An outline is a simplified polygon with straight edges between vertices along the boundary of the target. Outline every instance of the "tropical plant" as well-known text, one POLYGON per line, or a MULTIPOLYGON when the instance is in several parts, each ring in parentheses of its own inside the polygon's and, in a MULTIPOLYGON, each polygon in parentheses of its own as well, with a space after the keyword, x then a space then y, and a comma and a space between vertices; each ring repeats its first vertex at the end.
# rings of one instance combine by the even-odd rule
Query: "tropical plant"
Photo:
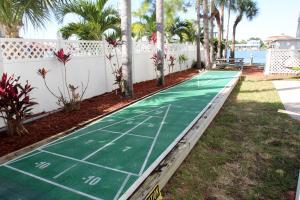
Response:
POLYGON ((149 41, 154 33, 156 32, 156 17, 155 12, 151 12, 153 13, 143 15, 139 17, 139 21, 136 22, 132 24, 132 33, 136 40, 140 40, 142 37, 146 36, 149 41))
POLYGON ((4 37, 17 38, 19 37, 19 32, 22 27, 27 25, 32 24, 34 28, 45 27, 45 23, 50 19, 51 13, 52 11, 57 9, 62 4, 66 2, 66 0, 0 0, 0 32, 4 37))
POLYGON ((71 57, 70 59, 71 53, 65 54, 63 49, 58 50, 60 51, 54 52, 54 54, 58 60, 58 61, 62 63, 64 68, 64 78, 63 80, 64 84, 63 89, 64 87, 67 92, 66 96, 61 90, 59 86, 58 85, 59 95, 52 91, 48 85, 46 80, 46 76, 49 71, 43 67, 38 70, 38 74, 42 77, 44 84, 46 88, 57 100, 57 104, 62 107, 65 111, 69 112, 70 111, 79 110, 80 108, 80 104, 87 89, 89 82, 89 76, 88 74, 88 79, 86 84, 85 87, 83 83, 81 83, 82 90, 81 93, 77 92, 79 86, 75 86, 69 83, 68 84, 67 73, 67 69, 66 65, 68 61, 70 61, 71 57))
POLYGON ((63 38, 68 38, 73 35, 76 35, 79 39, 86 40, 101 40, 105 33, 111 32, 115 32, 119 37, 121 32, 120 29, 120 20, 119 16, 118 11, 111 7, 107 5, 108 0, 97 0, 93 1, 79 0, 75 0, 63 5, 59 10, 57 15, 59 20, 63 22, 64 16, 70 14, 74 14, 80 18, 80 22, 72 22, 61 28, 60 31, 62 34, 63 38))
POLYGON ((235 57, 235 42, 237 25, 241 22, 244 15, 245 15, 248 20, 251 20, 258 14, 259 10, 256 3, 252 0, 236 0, 235 5, 235 9, 238 13, 233 25, 232 42, 231 52, 230 53, 230 57, 233 58, 235 57))
POLYGON ((33 106, 38 103, 33 101, 30 97, 30 92, 34 89, 26 80, 26 84, 24 86, 21 84, 19 82, 20 77, 15 78, 13 75, 9 76, 5 73, 3 73, 0 83, 0 110, 1 118, 3 118, 7 126, 7 133, 10 135, 16 135, 14 134, 21 135, 27 134, 29 133, 23 125, 24 118, 30 114, 33 106))
POLYGON ((122 47, 122 61, 121 74, 122 76, 124 72, 124 80, 125 96, 128 97, 133 97, 133 90, 132 69, 132 52, 131 21, 131 1, 126 0, 122 0, 121 3, 121 24, 122 36, 122 40, 124 44, 122 47))
POLYGON ((176 41, 175 37, 179 38, 179 42, 195 42, 196 32, 193 22, 189 20, 181 20, 178 16, 176 19, 175 17, 174 23, 167 27, 166 30, 166 34, 169 42, 173 42, 176 41))
POLYGON ((125 96, 125 82, 124 78, 123 71, 122 63, 120 63, 118 55, 117 50, 123 43, 121 40, 117 40, 112 38, 106 38, 106 40, 108 44, 108 53, 106 56, 110 64, 111 69, 115 80, 114 84, 119 86, 117 91, 116 89, 116 93, 118 93, 122 96, 125 96))
POLYGON ((173 73, 174 68, 175 64, 175 60, 176 60, 175 56, 171 55, 170 55, 167 61, 168 61, 168 64, 169 74, 173 73))
POLYGON ((184 54, 180 54, 182 55, 179 55, 178 60, 178 62, 180 66, 180 71, 182 69, 182 65, 186 65, 186 70, 188 68, 187 61, 188 61, 188 57, 184 54))
POLYGON ((227 7, 228 11, 227 24, 226 36, 225 49, 225 56, 224 56, 227 60, 227 54, 229 43, 229 30, 230 22, 231 10, 235 8, 231 6, 235 4, 235 3, 232 2, 236 0, 228 0, 228 4, 227 7))

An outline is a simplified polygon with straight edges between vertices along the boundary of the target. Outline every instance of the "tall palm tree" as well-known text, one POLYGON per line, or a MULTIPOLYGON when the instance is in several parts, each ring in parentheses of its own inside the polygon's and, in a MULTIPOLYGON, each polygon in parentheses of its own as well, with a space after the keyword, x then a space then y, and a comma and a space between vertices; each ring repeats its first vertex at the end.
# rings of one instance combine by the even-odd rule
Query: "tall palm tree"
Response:
POLYGON ((203 0, 203 15, 204 37, 204 49, 205 63, 206 67, 210 69, 211 67, 210 53, 209 36, 209 21, 208 6, 208 2, 207 0, 203 0))
POLYGON ((218 58, 222 58, 222 46, 224 30, 224 13, 226 0, 216 0, 216 7, 214 8, 215 12, 215 16, 218 27, 218 47, 217 56, 218 58))
POLYGON ((229 35, 230 19, 232 7, 232 5, 236 4, 232 2, 235 0, 227 0, 228 2, 228 8, 227 6, 228 12, 227 27, 226 34, 225 49, 225 57, 227 60, 228 43, 229 45, 228 41, 229 43, 229 35))
POLYGON ((236 30, 237 26, 241 21, 244 15, 245 15, 248 20, 252 20, 258 13, 259 11, 256 2, 255 2, 251 0, 237 0, 236 5, 235 4, 238 14, 234 22, 233 26, 232 45, 230 56, 232 58, 234 58, 235 54, 235 44, 236 30))
POLYGON ((118 11, 111 7, 107 6, 107 2, 110 0, 97 0, 93 1, 79 0, 74 0, 69 3, 62 6, 58 15, 59 20, 62 21, 64 17, 68 14, 75 14, 80 18, 80 22, 73 22, 68 24, 60 29, 61 33, 64 38, 68 38, 73 35, 76 35, 79 39, 88 40, 101 40, 106 32, 110 30, 120 34, 120 20, 119 16, 118 11))
POLYGON ((200 37, 201 33, 201 24, 200 26, 201 16, 200 12, 201 8, 201 0, 197 0, 196 5, 197 19, 196 24, 197 22, 197 29, 196 44, 197 52, 196 50, 197 54, 197 68, 200 69, 201 67, 201 47, 200 49, 201 44, 200 39, 201 41, 200 37))
POLYGON ((212 0, 210 2, 210 14, 209 18, 210 24, 210 37, 209 35, 210 41, 209 39, 210 43, 210 61, 213 62, 214 58, 214 22, 215 16, 214 18, 215 8, 215 2, 216 1, 212 0))
POLYGON ((18 38, 20 29, 25 25, 32 24, 34 28, 45 27, 45 23, 50 19, 51 12, 60 6, 65 0, 0 0, 0 35, 7 37, 14 38, 18 38))
POLYGON ((122 49, 122 68, 124 73, 125 87, 125 96, 128 97, 132 97, 133 95, 133 90, 132 69, 132 48, 131 27, 131 0, 121 0, 121 24, 122 42, 123 42, 122 49))
POLYGON ((157 83, 158 86, 162 86, 165 84, 164 75, 164 5, 163 0, 156 0, 156 13, 157 31, 157 54, 159 61, 159 65, 157 68, 159 72, 157 83))

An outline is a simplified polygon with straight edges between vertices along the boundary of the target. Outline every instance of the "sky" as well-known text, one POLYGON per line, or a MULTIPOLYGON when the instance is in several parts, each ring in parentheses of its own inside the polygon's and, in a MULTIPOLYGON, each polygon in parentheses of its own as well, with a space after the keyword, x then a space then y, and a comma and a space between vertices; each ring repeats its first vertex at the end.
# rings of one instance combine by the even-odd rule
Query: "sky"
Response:
MULTIPOLYGON (((237 28, 237 40, 248 39, 251 37, 258 37, 263 39, 263 40, 270 36, 278 35, 283 34, 289 35, 295 37, 297 28, 299 13, 300 15, 300 0, 256 0, 259 10, 259 14, 252 21, 248 21, 245 17, 240 23, 237 28)), ((59 28, 68 23, 74 21, 78 20, 75 16, 70 15, 65 17, 63 24, 56 23, 54 19, 46 24, 46 28, 36 30, 29 26, 26 28, 21 30, 21 36, 25 38, 40 39, 56 39, 59 28)), ((192 6, 187 13, 180 13, 180 17, 194 19, 196 18, 195 10, 192 6)), ((132 11, 136 10, 141 4, 142 0, 132 0, 132 11)), ((230 31, 232 29, 233 21, 237 14, 233 13, 231 15, 230 27, 230 31)), ((110 3, 118 8, 118 0, 111 0, 110 3)), ((225 11, 225 29, 227 25, 227 11, 225 11)), ((229 40, 231 37, 231 31, 229 34, 229 40)))

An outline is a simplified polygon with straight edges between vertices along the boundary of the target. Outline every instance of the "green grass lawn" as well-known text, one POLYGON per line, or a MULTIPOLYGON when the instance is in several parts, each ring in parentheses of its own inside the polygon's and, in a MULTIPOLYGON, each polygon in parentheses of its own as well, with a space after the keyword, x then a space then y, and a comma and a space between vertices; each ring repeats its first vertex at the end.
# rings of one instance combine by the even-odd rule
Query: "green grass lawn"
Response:
POLYGON ((296 190, 298 171, 300 167, 300 123, 290 118, 288 115, 278 112, 279 109, 284 109, 279 97, 271 81, 267 81, 251 76, 247 76, 244 80, 239 83, 215 119, 184 162, 177 171, 163 190, 164 199, 189 200, 193 199, 198 200, 202 199, 209 200, 264 199, 285 199, 287 191, 296 190))

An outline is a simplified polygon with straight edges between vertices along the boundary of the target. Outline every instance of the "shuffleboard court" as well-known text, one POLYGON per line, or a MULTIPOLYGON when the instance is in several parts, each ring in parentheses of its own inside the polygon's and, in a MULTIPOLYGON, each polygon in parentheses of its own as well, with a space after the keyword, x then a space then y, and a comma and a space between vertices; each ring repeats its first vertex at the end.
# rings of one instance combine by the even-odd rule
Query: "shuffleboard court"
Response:
POLYGON ((235 71, 208 71, 196 76, 189 80, 166 90, 160 92, 96 121, 64 137, 40 147, 22 156, 1 165, 0 170, 0 200, 7 200, 58 199, 68 200, 85 199, 101 199, 105 200, 126 199, 155 168, 172 149, 208 107, 213 100, 239 73, 235 71))

